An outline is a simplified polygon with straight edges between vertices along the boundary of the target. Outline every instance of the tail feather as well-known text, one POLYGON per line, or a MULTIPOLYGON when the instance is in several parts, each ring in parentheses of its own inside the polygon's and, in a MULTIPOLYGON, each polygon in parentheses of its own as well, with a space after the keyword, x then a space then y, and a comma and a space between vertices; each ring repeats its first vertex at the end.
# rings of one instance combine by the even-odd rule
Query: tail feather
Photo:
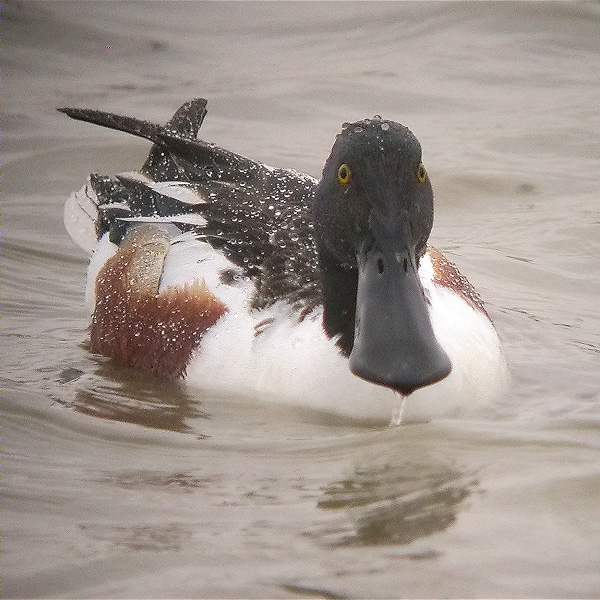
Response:
POLYGON ((141 170, 142 173, 157 181, 178 180, 205 180, 213 176, 215 170, 219 172, 221 177, 231 176, 241 169, 250 170, 257 165, 254 161, 209 143, 196 139, 200 128, 207 113, 205 99, 197 98, 183 104, 165 126, 132 117, 91 109, 65 107, 56 109, 74 119, 125 132, 148 140, 154 143, 149 155, 141 170))
POLYGON ((166 131, 173 132, 177 135, 193 139, 197 137, 200 127, 207 113, 206 107, 207 101, 203 98, 197 98, 183 104, 176 112, 166 126, 160 125, 132 117, 91 109, 64 107, 56 109, 74 119, 121 131, 145 138, 160 145, 160 135, 166 131))
POLYGON ((159 125, 146 121, 131 117, 123 116, 98 110, 65 107, 56 109, 74 119, 129 133, 136 136, 145 138, 156 143, 160 143, 159 136, 164 128, 159 125))
MULTIPOLYGON (((130 177, 126 174, 119 178, 91 174, 85 185, 69 197, 64 207, 64 221, 68 232, 75 243, 87 252, 92 251, 101 235, 110 230, 112 241, 119 242, 127 229, 123 218, 144 216, 159 216, 189 212, 186 205, 193 204, 193 190, 171 190, 166 196, 175 195, 181 202, 176 204, 164 195, 143 193, 141 182, 148 184, 160 181, 189 179, 189 174, 178 165, 171 150, 167 148, 171 140, 179 137, 194 142, 206 115, 206 98, 196 98, 185 103, 177 110, 166 126, 135 118, 97 110, 67 107, 56 109, 74 119, 121 131, 150 140, 154 144, 141 171, 130 177), (182 199, 186 191, 190 191, 187 203, 182 199), (137 187, 132 181, 138 180, 137 187)), ((197 142, 197 146, 203 153, 197 158, 212 163, 208 144, 197 142)))
POLYGON ((207 100, 203 98, 197 98, 183 104, 176 112, 167 124, 167 128, 176 131, 181 135, 192 138, 196 138, 200 128, 207 113, 206 104, 207 106, 207 100))
MULTIPOLYGON (((166 128, 177 133, 178 135, 192 139, 196 138, 207 112, 206 107, 207 101, 203 98, 197 98, 183 104, 176 112, 168 123, 166 128)), ((151 149, 147 159, 141 169, 141 173, 145 174, 153 179, 162 181, 187 178, 186 172, 178 165, 169 152, 164 152, 162 145, 154 144, 151 149)))

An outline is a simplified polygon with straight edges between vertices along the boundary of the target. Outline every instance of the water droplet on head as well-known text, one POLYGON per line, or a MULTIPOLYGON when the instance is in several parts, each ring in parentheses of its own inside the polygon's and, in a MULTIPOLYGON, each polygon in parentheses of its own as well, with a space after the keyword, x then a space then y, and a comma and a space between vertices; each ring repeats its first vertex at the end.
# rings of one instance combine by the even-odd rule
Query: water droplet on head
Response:
POLYGON ((381 125, 381 129, 384 131, 388 131, 390 127, 389 123, 385 122, 384 121, 381 125))

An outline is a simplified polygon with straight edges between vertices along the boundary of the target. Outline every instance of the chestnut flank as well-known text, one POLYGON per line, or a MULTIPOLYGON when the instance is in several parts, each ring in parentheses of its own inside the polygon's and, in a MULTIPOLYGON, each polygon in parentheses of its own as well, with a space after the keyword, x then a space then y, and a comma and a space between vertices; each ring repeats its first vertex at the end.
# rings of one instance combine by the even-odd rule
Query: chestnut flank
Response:
POLYGON ((432 261, 434 273, 434 282, 438 285, 448 288, 464 299, 468 304, 488 317, 483 301, 475 289, 470 283, 465 276, 462 275, 456 266, 443 255, 440 251, 433 247, 428 247, 428 253, 432 261))
POLYGON ((184 376, 188 363, 202 336, 227 310, 226 306, 211 293, 203 282, 197 280, 193 284, 168 289, 159 294, 160 276, 169 245, 168 236, 157 226, 142 226, 130 232, 123 241, 117 253, 101 269, 96 280, 96 304, 90 330, 90 350, 111 357, 125 365, 145 371, 157 376, 173 378, 184 376))

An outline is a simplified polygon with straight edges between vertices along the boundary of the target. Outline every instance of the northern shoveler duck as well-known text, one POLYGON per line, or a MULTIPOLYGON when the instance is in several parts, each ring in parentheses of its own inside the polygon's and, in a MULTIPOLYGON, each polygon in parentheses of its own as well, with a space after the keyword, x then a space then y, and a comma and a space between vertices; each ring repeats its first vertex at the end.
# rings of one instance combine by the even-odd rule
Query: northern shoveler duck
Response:
POLYGON ((404 421, 454 415, 490 403, 502 392, 507 373, 499 339, 477 292, 442 253, 427 244, 433 222, 433 194, 418 140, 408 128, 378 116, 342 126, 319 181, 296 171, 270 167, 198 139, 198 132, 206 113, 206 99, 195 99, 183 105, 165 126, 95 110, 59 108, 70 117, 144 137, 154 143, 142 170, 113 176, 90 175, 86 184, 65 202, 65 226, 75 242, 91 253, 86 296, 91 311, 90 350, 160 377, 182 377, 214 394, 244 394, 366 420, 399 420, 397 409, 402 404, 404 421))

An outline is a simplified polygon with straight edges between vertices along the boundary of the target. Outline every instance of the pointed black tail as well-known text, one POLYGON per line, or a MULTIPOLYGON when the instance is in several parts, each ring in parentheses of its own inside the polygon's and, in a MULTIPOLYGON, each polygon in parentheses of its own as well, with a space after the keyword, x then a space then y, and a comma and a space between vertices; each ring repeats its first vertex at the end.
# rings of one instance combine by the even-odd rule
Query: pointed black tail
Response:
POLYGON ((206 114, 206 99, 198 98, 186 103, 179 108, 166 126, 159 125, 132 117, 124 116, 97 110, 65 107, 56 109, 74 119, 92 123, 105 127, 121 131, 145 138, 155 143, 161 143, 160 135, 168 131, 174 132, 178 135, 195 139, 206 114))
POLYGON ((97 110, 76 108, 58 108, 57 110, 65 114, 74 119, 92 123, 105 127, 129 133, 144 138, 159 144, 159 135, 165 128, 159 125, 131 117, 123 116, 97 110))

